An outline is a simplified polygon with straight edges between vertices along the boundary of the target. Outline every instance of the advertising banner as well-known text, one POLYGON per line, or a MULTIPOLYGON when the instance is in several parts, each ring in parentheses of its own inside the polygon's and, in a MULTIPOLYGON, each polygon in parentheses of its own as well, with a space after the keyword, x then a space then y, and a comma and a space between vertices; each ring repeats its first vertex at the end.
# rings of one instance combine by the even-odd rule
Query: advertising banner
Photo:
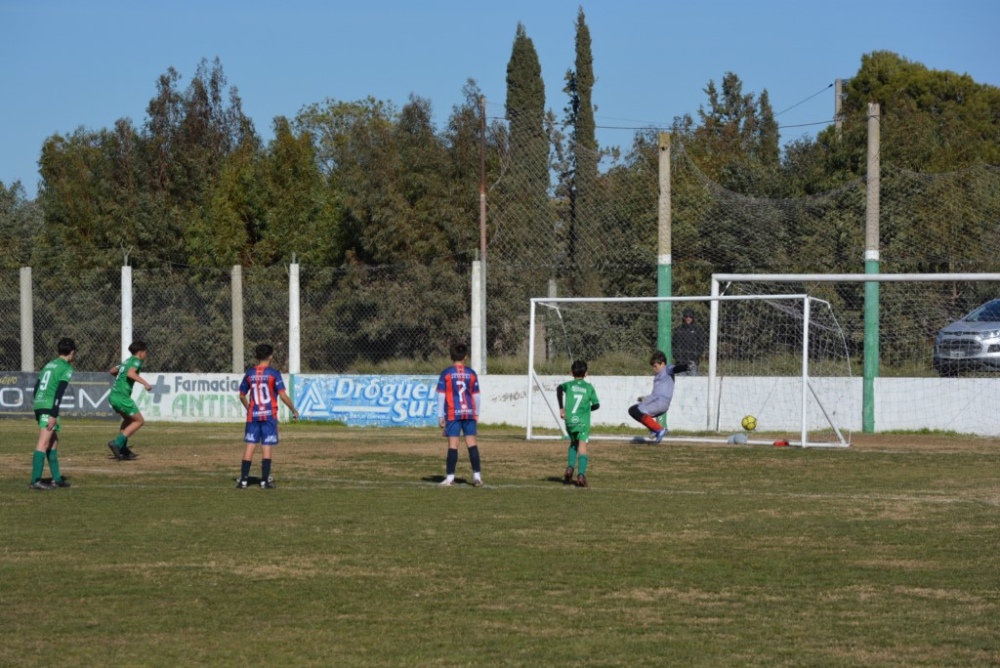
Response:
POLYGON ((143 373, 143 377, 153 385, 152 390, 148 392, 136 384, 133 395, 140 410, 146 419, 185 422, 245 422, 246 412, 239 399, 239 387, 243 374, 167 374, 143 373))
MULTIPOLYGON (((60 405, 60 416, 99 418, 116 418, 107 400, 114 379, 109 373, 87 372, 74 372, 73 376, 60 405)), ((0 418, 34 418, 33 393, 38 376, 37 372, 0 372, 0 418)))
POLYGON ((436 376, 365 375, 298 375, 293 378, 295 403, 303 420, 338 420, 350 426, 415 427, 438 426, 436 376))

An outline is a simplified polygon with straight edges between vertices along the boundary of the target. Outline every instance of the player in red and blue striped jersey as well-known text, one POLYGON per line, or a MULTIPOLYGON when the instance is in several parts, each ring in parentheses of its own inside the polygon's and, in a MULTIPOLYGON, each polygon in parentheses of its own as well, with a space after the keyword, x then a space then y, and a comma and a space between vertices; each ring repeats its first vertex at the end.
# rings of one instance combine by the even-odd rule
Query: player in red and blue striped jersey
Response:
POLYGON ((245 449, 241 465, 241 473, 237 485, 238 490, 246 488, 254 454, 258 443, 262 445, 262 473, 260 485, 262 489, 271 489, 275 487, 270 474, 272 461, 272 447, 278 444, 278 398, 292 411, 293 419, 298 419, 298 412, 288 395, 280 371, 271 367, 273 356, 273 347, 267 344, 259 344, 255 350, 256 365, 248 369, 240 385, 240 400, 247 412, 244 440, 245 449))
POLYGON ((440 374, 437 387, 439 424, 448 440, 448 449, 446 461, 446 478, 440 484, 444 486, 454 485, 458 456, 459 436, 464 435, 473 472, 473 485, 477 487, 482 486, 480 457, 477 442, 477 423, 480 411, 480 391, 477 372, 465 365, 469 350, 467 344, 458 342, 450 346, 450 356, 453 364, 440 374))

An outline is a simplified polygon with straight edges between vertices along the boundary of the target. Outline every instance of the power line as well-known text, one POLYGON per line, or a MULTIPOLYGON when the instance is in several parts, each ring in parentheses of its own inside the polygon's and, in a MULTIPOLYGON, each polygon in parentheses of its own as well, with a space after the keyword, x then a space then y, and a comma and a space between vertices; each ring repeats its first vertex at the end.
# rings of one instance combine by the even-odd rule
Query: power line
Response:
POLYGON ((661 130, 668 129, 668 126, 654 125, 630 126, 611 126, 597 125, 594 127, 598 129, 621 130, 661 130))
POLYGON ((830 119, 828 120, 808 123, 788 125, 779 126, 779 129, 792 128, 813 126, 820 125, 828 125, 834 123, 836 119, 830 119))
MULTIPOLYGON (((834 86, 834 83, 830 83, 830 84, 819 91, 781 111, 775 114, 775 117, 779 116, 784 113, 812 99, 826 91, 830 88, 834 86)), ((787 126, 790 127, 795 127, 793 126, 787 126)))
MULTIPOLYGON (((669 130, 669 125, 646 124, 642 125, 595 125, 595 129, 608 130, 643 131, 648 131, 653 130, 658 131, 669 130)), ((835 85, 831 83, 827 86, 806 98, 775 114, 776 117, 812 99, 825 92, 835 85)), ((782 125, 778 129, 805 127, 820 125, 828 125, 834 123, 835 119, 826 120, 800 124, 782 125)), ((488 116, 487 120, 492 120, 507 121, 506 117, 502 116, 488 116)))
MULTIPOLYGON (((648 124, 634 126, 626 125, 625 126, 613 125, 595 125, 595 129, 612 130, 625 130, 629 131, 644 130, 664 130, 669 129, 669 125, 648 124)), ((774 114, 775 118, 807 102, 834 87, 835 83, 830 83, 815 93, 786 108, 781 111, 774 114)), ((787 128, 804 127, 816 125, 827 124, 834 122, 834 120, 823 121, 793 125, 780 126, 780 128, 787 128)), ((507 120, 505 116, 488 116, 487 120, 507 120)))

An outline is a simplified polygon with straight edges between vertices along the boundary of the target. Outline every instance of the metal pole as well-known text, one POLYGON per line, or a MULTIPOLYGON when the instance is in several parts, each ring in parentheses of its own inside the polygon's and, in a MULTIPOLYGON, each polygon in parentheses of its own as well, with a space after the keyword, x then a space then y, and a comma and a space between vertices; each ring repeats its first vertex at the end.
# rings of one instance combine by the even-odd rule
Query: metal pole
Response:
POLYGON ((530 301, 528 361, 526 396, 526 406, 527 410, 526 421, 526 439, 531 440, 533 432, 532 425, 533 397, 533 381, 535 377, 535 323, 536 301, 533 297, 530 301))
POLYGON ((807 409, 808 405, 809 354, 809 334, 811 310, 810 312, 811 299, 807 296, 803 301, 803 332, 801 364, 801 430, 800 437, 801 447, 805 448, 808 445, 807 440, 808 431, 807 424, 808 413, 807 409))
POLYGON ((132 342, 133 334, 133 292, 131 267, 127 265, 123 265, 121 272, 121 338, 120 361, 123 361, 130 356, 128 349, 132 342))
POLYGON ((295 263, 293 258, 293 262, 289 267, 289 351, 288 370, 289 374, 296 374, 300 372, 301 366, 301 334, 300 311, 300 281, 299 264, 295 263))
POLYGON ((33 305, 32 282, 32 267, 20 267, 20 319, 21 341, 21 370, 25 372, 34 371, 34 362, 33 305))
POLYGON ((242 269, 241 265, 234 265, 231 271, 231 308, 232 330, 232 373, 242 373, 245 369, 244 338, 244 321, 243 298, 242 269))
MULTIPOLYGON (((865 254, 864 258, 865 274, 880 274, 879 226, 880 206, 880 107, 878 103, 868 103, 868 133, 867 154, 865 254)), ((875 433, 875 418, 874 385, 879 369, 879 313, 880 285, 877 281, 865 282, 863 394, 862 428, 864 433, 875 433)))
POLYGON ((717 298, 720 294, 720 283, 713 277, 711 284, 711 293, 709 331, 709 350, 707 420, 706 428, 711 430, 715 424, 717 429, 719 422, 719 403, 718 354, 718 330, 719 304, 717 298))
POLYGON ((470 360, 472 368, 477 370, 482 366, 483 353, 482 324, 481 319, 482 313, 481 266, 480 261, 473 261, 472 265, 471 288, 471 331, 470 360))
MULTIPOLYGON (((672 296, 671 215, 671 133, 661 132, 659 136, 659 160, 658 167, 659 187, 658 210, 658 285, 657 296, 662 297, 672 296)), ((660 302, 658 306, 658 322, 657 345, 668 356, 668 361, 672 358, 671 323, 672 304, 668 302, 660 302)))
POLYGON ((481 127, 480 166, 481 179, 480 184, 480 226, 481 302, 480 306, 481 312, 481 342, 482 358, 477 372, 481 375, 487 374, 487 345, 488 341, 486 320, 487 300, 487 243, 486 206, 486 97, 481 95, 480 102, 481 127))

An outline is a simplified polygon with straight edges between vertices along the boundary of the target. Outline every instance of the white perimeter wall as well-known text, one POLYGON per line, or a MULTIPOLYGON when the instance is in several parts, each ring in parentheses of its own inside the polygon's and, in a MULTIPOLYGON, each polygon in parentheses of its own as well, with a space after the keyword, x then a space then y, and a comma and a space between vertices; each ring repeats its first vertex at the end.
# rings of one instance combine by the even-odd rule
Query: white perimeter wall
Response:
MULTIPOLYGON (((996 407, 1000 389, 1000 379, 885 378, 875 380, 875 410, 876 432, 926 429, 995 436, 1000 436, 1000 410, 996 407)), ((752 396, 773 392, 766 402, 770 407, 801 405, 801 386, 797 378, 727 378, 720 407, 720 431, 727 432, 739 430, 739 421, 748 411, 746 407, 727 403, 726 396, 752 396)), ((609 427, 625 424, 641 429, 627 414, 628 407, 651 389, 652 377, 589 377, 597 390, 601 403, 600 409, 592 415, 592 424, 609 427)), ((482 420, 487 423, 504 423, 525 427, 527 408, 527 379, 522 376, 486 376, 481 378, 484 402, 482 420)), ((671 430, 706 430, 708 426, 708 377, 678 377, 669 416, 671 430)), ((838 427, 860 432, 862 428, 862 379, 838 379, 818 378, 811 381, 819 395, 843 397, 836 405, 826 406, 838 427)), ((758 414, 762 429, 798 431, 801 417, 783 410, 765 409, 758 414)), ((532 407, 535 425, 555 427, 549 407, 536 392, 532 407)), ((568 377, 540 377, 553 411, 555 407, 555 388, 568 377)), ((812 401, 807 420, 810 429, 827 429, 825 418, 812 401)))
MULTIPOLYGON (((1000 379, 885 378, 876 380, 876 431, 931 429, 1000 437, 1000 409, 996 408, 1000 389, 1000 379)), ((246 419, 235 391, 242 376, 238 374, 163 374, 172 391, 156 399, 136 385, 137 400, 145 417, 152 421, 240 423, 246 419)), ((725 397, 770 393, 766 405, 773 407, 800 405, 801 386, 796 378, 726 378, 720 412, 720 430, 728 433, 739 429, 739 419, 748 412, 745 406, 727 404, 725 397)), ((527 376, 487 375, 480 378, 483 402, 482 423, 527 427, 527 376)), ((589 378, 598 391, 602 408, 593 414, 594 426, 639 428, 627 414, 628 407, 651 388, 652 376, 632 377, 596 376, 589 378)), ((671 430, 706 430, 708 426, 708 377, 678 377, 674 399, 670 411, 671 430)), ((862 379, 813 379, 819 394, 844 397, 836 405, 827 406, 840 428, 862 431, 862 379)), ((555 388, 568 377, 541 377, 547 404, 537 392, 532 402, 536 426, 557 427, 549 407, 555 412, 555 388)), ((766 408, 756 412, 762 429, 798 431, 800 417, 797 412, 766 408)), ((808 415, 809 429, 826 428, 825 418, 813 408, 808 415)), ((282 418, 288 419, 282 404, 282 418)))

